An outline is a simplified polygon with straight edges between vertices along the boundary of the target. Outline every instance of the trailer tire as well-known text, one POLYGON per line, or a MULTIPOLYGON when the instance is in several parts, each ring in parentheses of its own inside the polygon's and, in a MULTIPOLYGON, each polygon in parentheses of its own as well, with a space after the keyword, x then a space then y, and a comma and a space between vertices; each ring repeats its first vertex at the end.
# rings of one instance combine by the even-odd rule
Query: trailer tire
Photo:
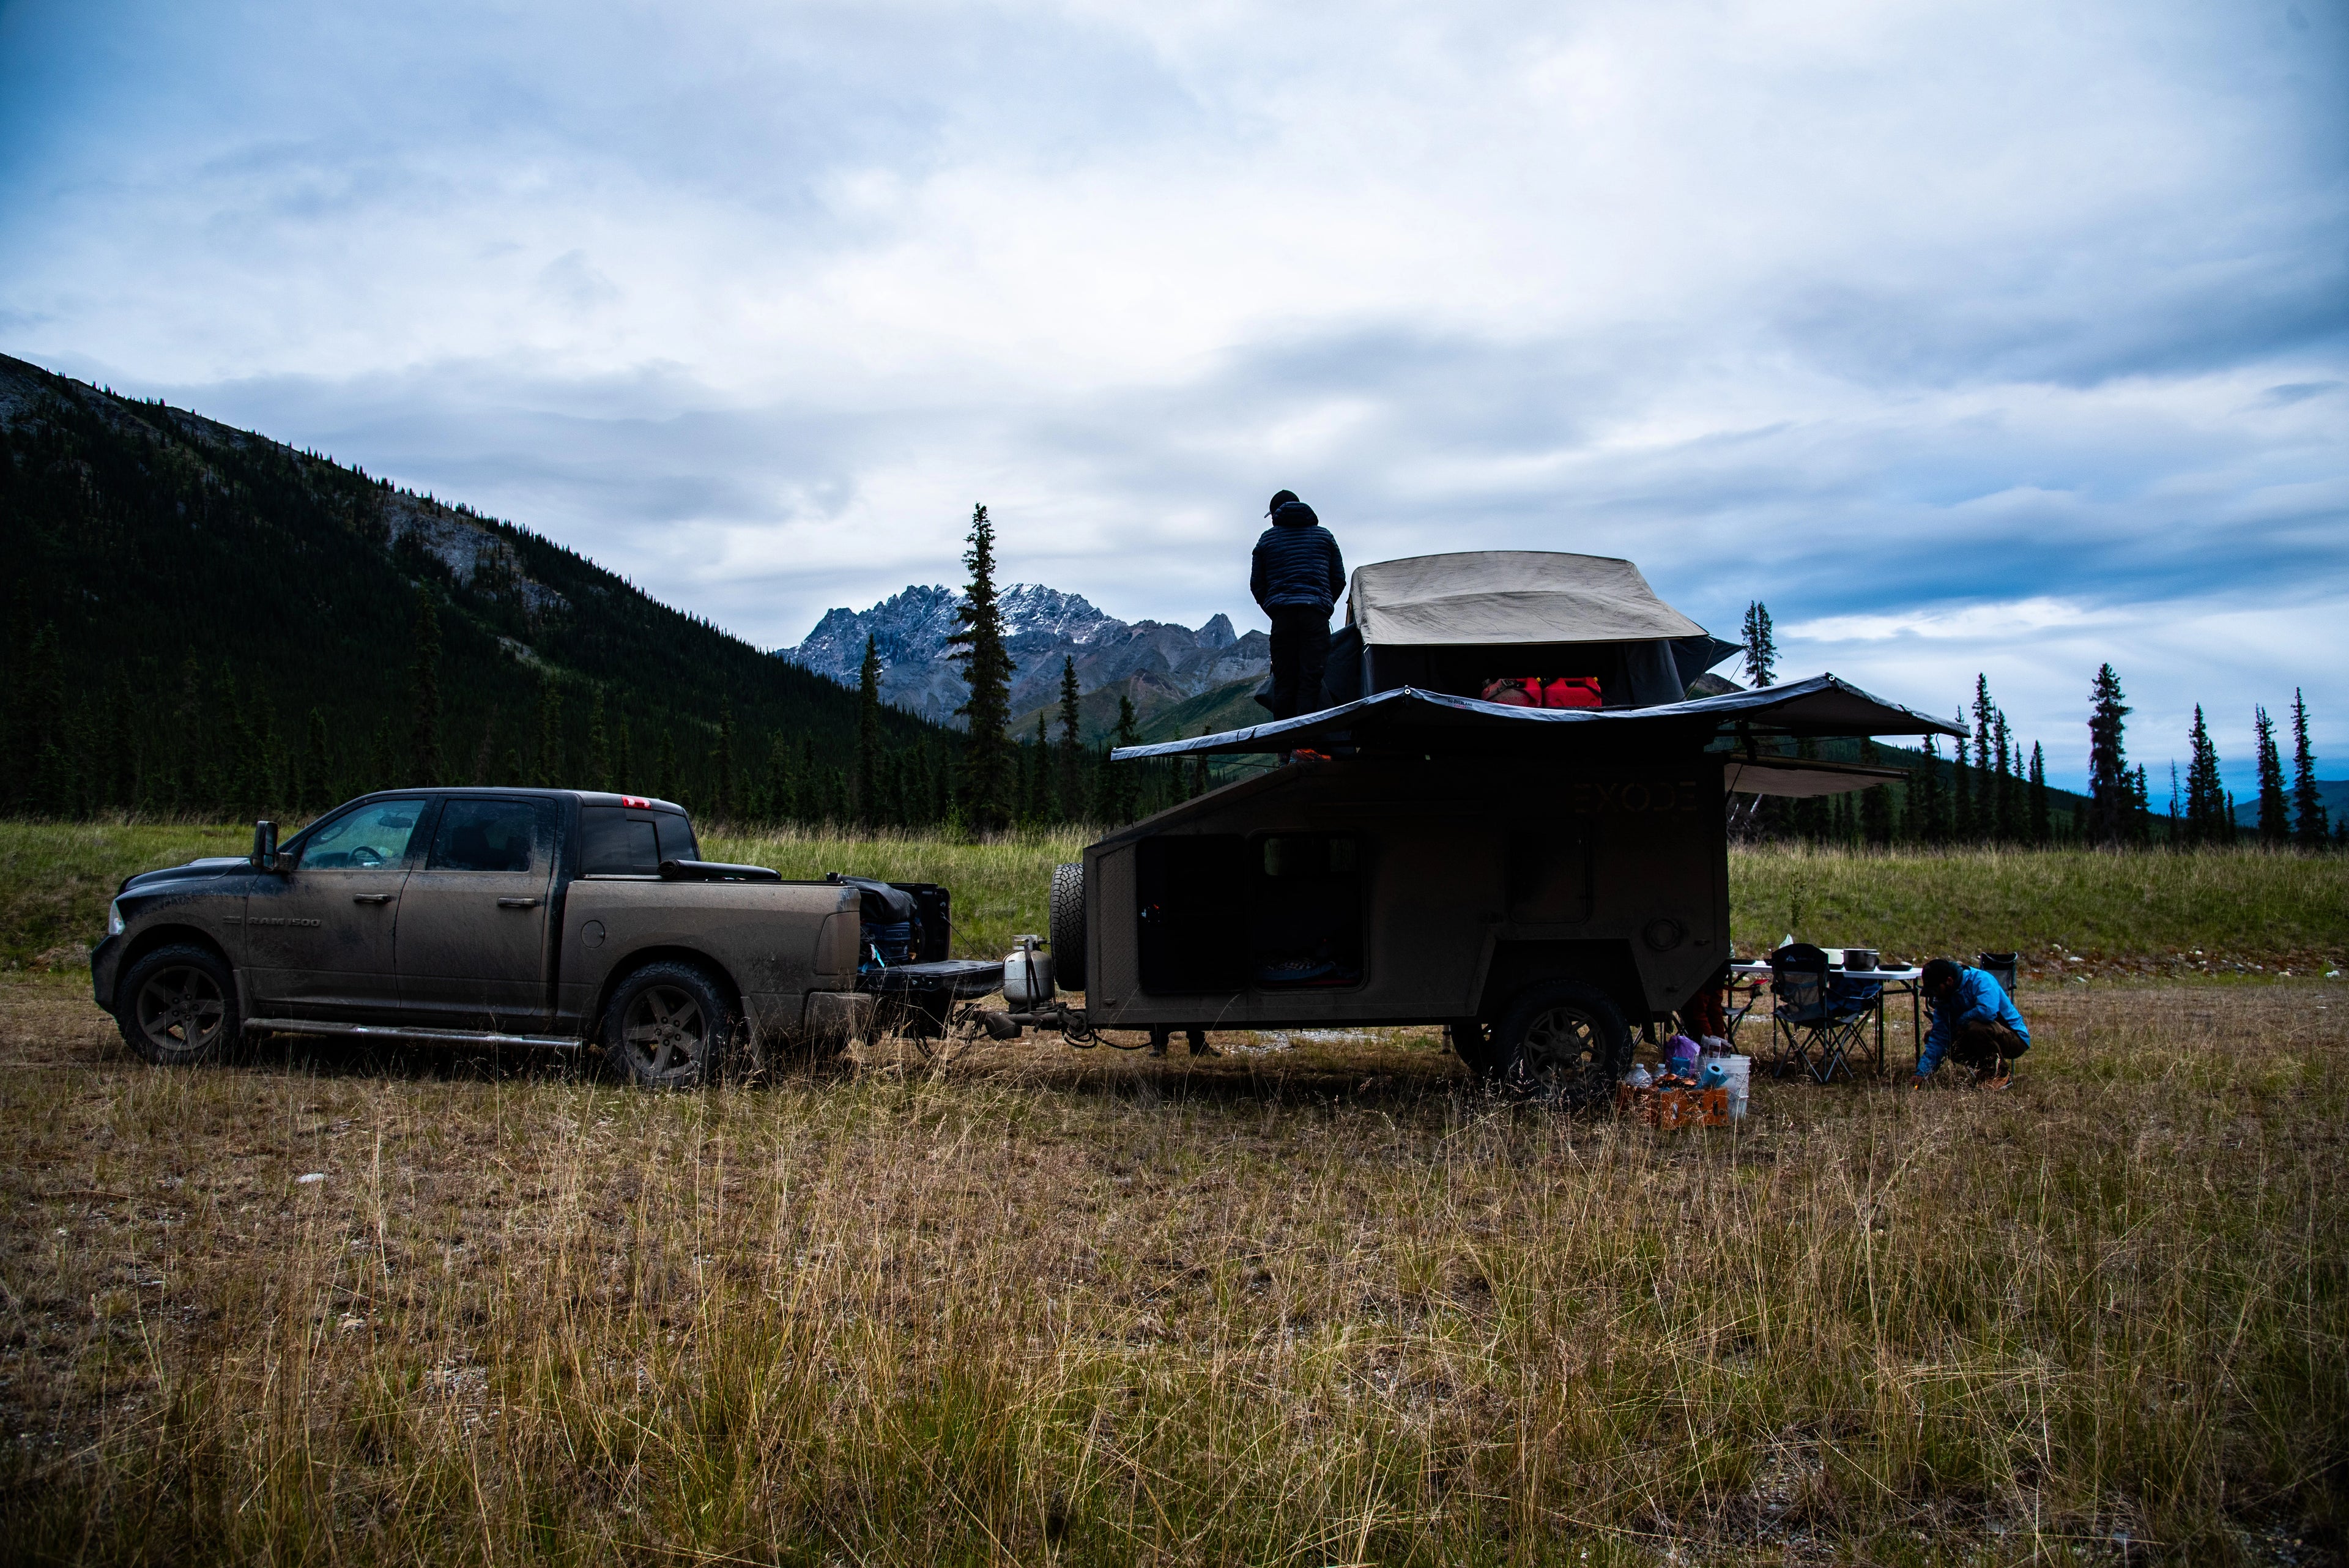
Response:
POLYGON ((1064 991, 1081 992, 1086 988, 1086 945, 1087 938, 1084 869, 1082 864, 1061 864, 1054 867, 1050 887, 1049 911, 1049 932, 1057 986, 1064 991))
POLYGON ((1494 1053, 1503 1061, 1502 1084, 1511 1093, 1570 1110, 1611 1103, 1616 1084, 1630 1068, 1632 1054, 1631 1033, 1616 1006, 1599 988, 1572 980, 1553 980, 1531 985, 1516 996, 1494 1034, 1494 1053))

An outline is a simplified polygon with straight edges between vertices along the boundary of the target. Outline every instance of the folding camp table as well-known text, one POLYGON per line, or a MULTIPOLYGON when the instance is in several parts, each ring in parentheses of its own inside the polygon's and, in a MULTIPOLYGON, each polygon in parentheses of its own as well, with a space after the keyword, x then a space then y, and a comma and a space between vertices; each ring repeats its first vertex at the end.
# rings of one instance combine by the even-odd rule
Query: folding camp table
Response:
MULTIPOLYGON (((1877 984, 1881 988, 1872 1004, 1876 1016, 1874 1066, 1880 1076, 1886 1072, 1885 1051, 1884 1001, 1887 994, 1905 992, 1910 1000, 1912 1017, 1912 1047, 1918 1059, 1921 1060, 1920 1002, 1921 969, 1915 967, 1849 971, 1839 968, 1832 971, 1854 982, 1877 984)), ((1748 994, 1744 1006, 1731 1009, 1732 1039, 1737 1024, 1756 1008, 1773 971, 1768 961, 1732 962, 1730 967, 1733 989, 1743 984, 1748 994)))

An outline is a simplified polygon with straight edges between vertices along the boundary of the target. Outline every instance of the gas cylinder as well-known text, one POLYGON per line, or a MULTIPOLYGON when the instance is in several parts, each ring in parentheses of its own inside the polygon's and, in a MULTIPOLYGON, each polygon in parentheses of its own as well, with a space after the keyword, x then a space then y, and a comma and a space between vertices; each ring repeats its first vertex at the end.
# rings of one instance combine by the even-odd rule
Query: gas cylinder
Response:
POLYGON ((1015 950, 1004 960, 1002 990, 1008 1005, 1014 1011, 1023 1011, 1052 1001, 1056 993, 1051 953, 1043 950, 1040 937, 1030 934, 1015 936, 1015 950))

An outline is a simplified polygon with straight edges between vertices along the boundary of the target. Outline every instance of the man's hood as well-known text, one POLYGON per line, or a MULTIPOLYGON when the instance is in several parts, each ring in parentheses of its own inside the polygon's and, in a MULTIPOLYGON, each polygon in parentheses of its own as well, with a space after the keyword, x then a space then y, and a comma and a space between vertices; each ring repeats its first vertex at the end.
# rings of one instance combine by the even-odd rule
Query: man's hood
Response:
POLYGON ((1284 504, 1272 514, 1271 521, 1275 526, 1299 528, 1318 525, 1318 516, 1309 505, 1300 501, 1284 504))

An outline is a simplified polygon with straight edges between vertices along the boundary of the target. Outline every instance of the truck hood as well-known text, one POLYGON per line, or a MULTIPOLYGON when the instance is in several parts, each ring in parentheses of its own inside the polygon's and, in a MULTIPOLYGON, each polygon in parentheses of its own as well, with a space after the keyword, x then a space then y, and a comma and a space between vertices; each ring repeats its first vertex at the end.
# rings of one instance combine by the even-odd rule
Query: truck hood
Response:
POLYGON ((181 866, 135 874, 125 879, 117 894, 148 888, 169 883, 220 877, 232 871, 250 868, 250 862, 246 857, 200 857, 181 866))

